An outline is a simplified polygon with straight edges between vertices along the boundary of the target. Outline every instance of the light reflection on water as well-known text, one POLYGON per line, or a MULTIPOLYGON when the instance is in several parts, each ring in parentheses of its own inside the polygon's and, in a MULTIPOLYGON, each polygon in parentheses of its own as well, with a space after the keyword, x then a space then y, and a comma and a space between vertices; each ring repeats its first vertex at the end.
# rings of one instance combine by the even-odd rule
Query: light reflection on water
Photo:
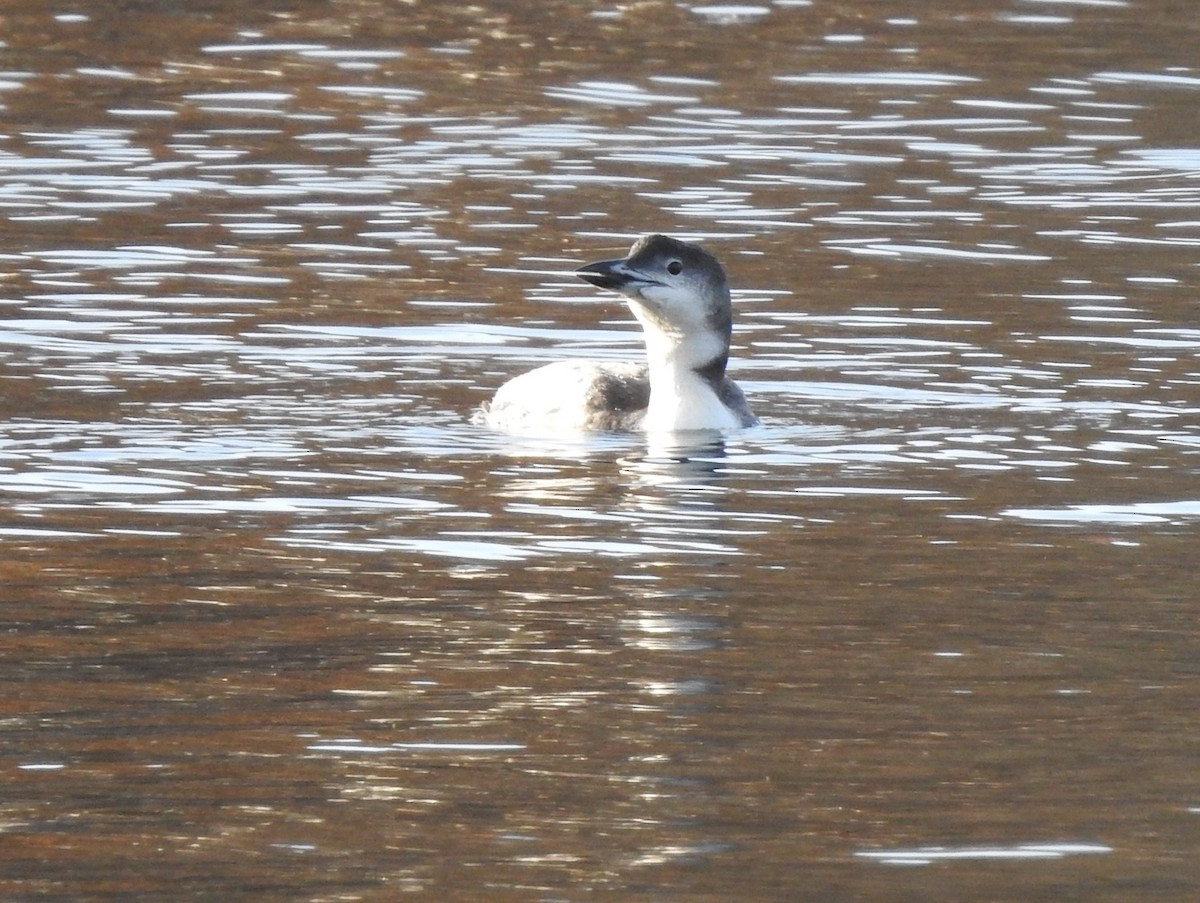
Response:
POLYGON ((1189 899, 1200 879, 1176 851, 1194 848, 1194 560, 1200 334, 1194 325, 1200 158, 1189 130, 1200 95, 1189 32, 1168 0, 971 4, 558 5, 535 21, 510 4, 393 9, 344 0, 317 19, 217 3, 202 16, 171 7, 13 16, 0 92, 9 129, 0 147, 0 286, 0 527, 8 631, 3 868, 18 895, 147 892, 359 898, 401 889, 476 898, 521 899, 609 891, 623 899, 794 899, 801 879, 825 900, 888 896, 1035 899, 1063 888, 1093 900, 1189 899), (639 340, 626 312, 573 279, 574 266, 618 252, 649 228, 709 243, 736 284, 735 372, 764 424, 733 436, 666 443, 637 436, 505 437, 472 425, 469 414, 508 376, 553 359, 636 356, 639 340), (154 845, 161 880, 134 857, 154 845))
POLYGON ((920 866, 948 860, 978 860, 1001 859, 1023 860, 1060 859, 1068 856, 1106 854, 1114 852, 1110 847, 1097 844, 1024 844, 1010 848, 951 848, 933 847, 910 850, 900 850, 858 851, 856 855, 890 865, 920 866))

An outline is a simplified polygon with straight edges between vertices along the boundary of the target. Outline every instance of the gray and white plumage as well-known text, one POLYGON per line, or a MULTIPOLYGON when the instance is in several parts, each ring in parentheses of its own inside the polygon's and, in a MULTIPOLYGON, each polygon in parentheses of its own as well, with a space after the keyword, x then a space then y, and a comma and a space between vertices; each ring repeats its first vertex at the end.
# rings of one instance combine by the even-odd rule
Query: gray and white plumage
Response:
POLYGON ((588 264, 575 273, 590 284, 622 293, 643 330, 647 356, 646 364, 562 361, 522 374, 504 384, 479 414, 482 422, 495 428, 517 432, 556 432, 604 430, 684 431, 689 430, 730 430, 757 423, 739 387, 725 375, 732 328, 732 308, 726 274, 716 258, 698 246, 655 233, 638 239, 625 258, 588 264))

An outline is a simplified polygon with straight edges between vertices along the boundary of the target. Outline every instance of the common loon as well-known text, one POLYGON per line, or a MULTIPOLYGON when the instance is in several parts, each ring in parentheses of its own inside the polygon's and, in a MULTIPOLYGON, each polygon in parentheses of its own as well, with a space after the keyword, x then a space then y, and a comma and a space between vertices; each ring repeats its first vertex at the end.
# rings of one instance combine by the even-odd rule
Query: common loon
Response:
POLYGON ((558 432, 600 430, 682 431, 736 429, 757 423, 739 387, 725 375, 731 337, 732 309, 726 274, 716 259, 701 247, 655 233, 638 239, 626 258, 589 264, 575 271, 578 276, 593 285, 622 293, 643 329, 648 364, 562 361, 535 369, 504 383, 480 412, 482 421, 493 428, 519 432, 558 432))

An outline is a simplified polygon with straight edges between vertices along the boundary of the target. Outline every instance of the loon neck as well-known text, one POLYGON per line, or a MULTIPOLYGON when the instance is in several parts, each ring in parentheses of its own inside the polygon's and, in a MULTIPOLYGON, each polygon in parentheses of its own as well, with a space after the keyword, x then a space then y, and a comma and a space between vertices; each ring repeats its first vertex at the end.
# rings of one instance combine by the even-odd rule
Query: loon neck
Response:
POLYGON ((739 419, 720 398, 728 354, 728 343, 720 335, 705 333, 684 338, 672 337, 666 341, 657 341, 648 334, 646 342, 649 366, 650 396, 644 425, 647 430, 687 430, 728 429, 739 425, 739 419))

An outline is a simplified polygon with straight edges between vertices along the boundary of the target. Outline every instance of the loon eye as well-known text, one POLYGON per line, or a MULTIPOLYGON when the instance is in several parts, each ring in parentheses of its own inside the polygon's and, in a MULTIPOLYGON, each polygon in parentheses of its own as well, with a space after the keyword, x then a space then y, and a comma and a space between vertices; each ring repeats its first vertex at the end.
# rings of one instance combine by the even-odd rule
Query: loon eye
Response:
POLYGON ((667 264, 667 271, 672 275, 677 275, 682 272, 683 266, 681 262, 677 260, 673 260, 667 264))

